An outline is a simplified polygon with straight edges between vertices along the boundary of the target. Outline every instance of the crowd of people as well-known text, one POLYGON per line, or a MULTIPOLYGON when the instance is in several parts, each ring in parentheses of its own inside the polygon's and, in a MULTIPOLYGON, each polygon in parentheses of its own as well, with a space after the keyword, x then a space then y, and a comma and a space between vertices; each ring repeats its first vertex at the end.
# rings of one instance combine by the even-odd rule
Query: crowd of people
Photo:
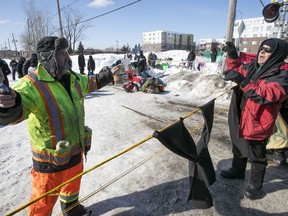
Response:
MULTIPOLYGON (((16 79, 16 72, 18 75, 18 79, 19 79, 28 74, 34 72, 37 68, 38 62, 38 58, 36 53, 32 53, 29 59, 27 60, 22 56, 20 56, 18 62, 17 61, 15 57, 13 57, 9 63, 9 64, 3 59, 0 58, 0 67, 1 73, 4 78, 4 79, 3 83, 8 86, 9 86, 9 81, 7 77, 10 74, 12 69, 12 78, 14 82, 16 79), (11 71, 10 69, 11 67, 11 71)), ((2 82, 1 80, 0 84, 2 82)))

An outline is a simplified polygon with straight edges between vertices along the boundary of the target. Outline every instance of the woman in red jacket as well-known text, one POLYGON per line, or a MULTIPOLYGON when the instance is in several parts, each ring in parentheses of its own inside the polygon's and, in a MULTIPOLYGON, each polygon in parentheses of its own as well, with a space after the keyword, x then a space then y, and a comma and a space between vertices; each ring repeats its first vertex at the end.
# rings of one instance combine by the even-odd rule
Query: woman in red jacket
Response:
MULTIPOLYGON (((247 65, 242 65, 238 59, 238 55, 234 43, 228 42, 224 49, 228 53, 227 66, 228 70, 224 72, 225 79, 239 84, 234 90, 234 100, 238 102, 231 104, 229 114, 233 112, 239 114, 239 121, 234 123, 234 129, 238 127, 238 137, 247 143, 249 147, 247 153, 251 166, 250 182, 243 194, 250 199, 257 199, 261 197, 264 177, 267 165, 266 152, 266 146, 268 138, 272 135, 275 121, 282 104, 288 99, 288 81, 287 64, 284 63, 284 60, 288 54, 288 45, 286 41, 274 38, 270 38, 262 42, 258 50, 256 59, 247 65)), ((238 165, 234 155, 231 169, 223 171, 219 174, 225 178, 244 178, 247 159, 243 159, 238 165)), ((233 127, 232 121, 229 121, 229 127, 233 127)), ((235 154, 234 146, 233 151, 235 154)))

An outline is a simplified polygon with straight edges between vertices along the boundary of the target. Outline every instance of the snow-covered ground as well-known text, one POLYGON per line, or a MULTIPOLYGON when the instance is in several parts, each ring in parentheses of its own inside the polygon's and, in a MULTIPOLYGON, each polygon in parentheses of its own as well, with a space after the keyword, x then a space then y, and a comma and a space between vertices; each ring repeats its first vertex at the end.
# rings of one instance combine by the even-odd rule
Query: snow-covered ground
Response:
MULTIPOLYGON (((123 90, 121 85, 108 85, 96 92, 87 95, 85 101, 86 123, 93 130, 92 147, 88 154, 85 170, 97 167, 83 176, 80 197, 84 205, 92 209, 95 215, 138 215, 212 215, 287 215, 288 210, 287 203, 288 198, 287 185, 288 171, 284 168, 274 168, 268 167, 267 171, 265 188, 267 195, 262 200, 252 201, 243 198, 242 191, 247 183, 248 173, 245 181, 221 179, 218 174, 219 169, 226 168, 230 166, 231 149, 227 121, 227 111, 229 104, 229 93, 217 98, 230 88, 230 83, 224 82, 221 77, 221 66, 217 63, 205 63, 205 67, 200 71, 192 71, 178 66, 182 59, 186 59, 188 52, 184 51, 170 51, 156 54, 161 59, 172 58, 169 68, 165 71, 154 69, 153 72, 168 84, 163 94, 149 94, 141 92, 128 93, 123 90), (188 161, 174 154, 165 148, 155 139, 150 137, 154 131, 165 127, 194 110, 198 106, 207 102, 216 97, 215 118, 209 148, 212 159, 217 175, 217 181, 210 189, 215 205, 209 209, 199 210, 192 208, 191 203, 187 202, 189 189, 188 168, 188 161), (116 155, 115 159, 109 160, 116 155)), ((0 174, 1 178, 0 189, 0 215, 4 215, 27 203, 31 192, 31 183, 30 172, 32 164, 30 147, 25 121, 17 125, 0 127, 0 174)), ((192 135, 195 140, 199 139, 202 119, 201 113, 197 113, 184 120, 186 127, 193 130, 192 135)), ((96 62, 96 73, 104 66, 109 66, 124 55, 101 54, 92 56, 96 62)), ((73 70, 78 72, 77 56, 72 56, 73 70)), ((57 202, 52 215, 58 215, 61 210, 57 202)), ((25 209, 21 211, 16 215, 27 215, 25 209)), ((14 83, 8 75, 12 85, 14 83)), ((204 60, 199 57, 197 61, 204 60)))

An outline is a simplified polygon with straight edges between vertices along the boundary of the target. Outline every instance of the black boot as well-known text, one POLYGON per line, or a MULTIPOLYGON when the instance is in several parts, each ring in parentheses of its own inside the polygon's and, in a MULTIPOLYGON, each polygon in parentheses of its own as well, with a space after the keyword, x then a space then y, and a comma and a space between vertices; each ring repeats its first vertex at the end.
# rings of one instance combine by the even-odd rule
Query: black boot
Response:
POLYGON ((240 158, 234 155, 232 162, 232 167, 230 169, 226 170, 224 170, 220 171, 220 175, 224 178, 233 179, 237 178, 240 179, 245 179, 245 173, 247 162, 247 158, 240 158))
POLYGON ((232 169, 234 168, 231 168, 227 170, 222 170, 220 173, 220 174, 223 178, 232 179, 245 179, 245 171, 244 173, 242 172, 237 172, 239 171, 232 169))
POLYGON ((65 203, 61 201, 61 208, 63 212, 66 209, 70 209, 70 210, 67 211, 67 210, 63 214, 63 216, 90 216, 94 213, 90 210, 86 209, 83 205, 79 204, 78 200, 68 203, 65 203), (75 204, 75 207, 71 208, 71 209, 69 207, 75 204))
POLYGON ((244 196, 250 199, 257 199, 261 198, 263 193, 262 192, 262 187, 256 187, 250 184, 250 185, 247 186, 244 192, 244 196))
POLYGON ((284 165, 286 164, 285 151, 281 150, 274 150, 273 155, 273 161, 278 165, 284 165))

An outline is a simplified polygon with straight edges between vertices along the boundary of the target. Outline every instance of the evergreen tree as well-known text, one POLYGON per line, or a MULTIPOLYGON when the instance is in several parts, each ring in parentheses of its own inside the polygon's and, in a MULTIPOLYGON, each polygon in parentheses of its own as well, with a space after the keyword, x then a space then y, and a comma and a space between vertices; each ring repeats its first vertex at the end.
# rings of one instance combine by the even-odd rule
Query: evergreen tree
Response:
POLYGON ((72 46, 69 46, 67 51, 68 51, 69 54, 72 54, 73 52, 72 48, 70 47, 72 46))
POLYGON ((130 48, 128 43, 127 45, 123 45, 123 47, 119 50, 122 51, 124 53, 129 53, 130 52, 130 48))
POLYGON ((135 54, 137 54, 138 50, 137 45, 136 43, 133 49, 132 48, 132 53, 135 54))
POLYGON ((80 53, 84 53, 84 47, 81 41, 80 42, 78 46, 77 52, 80 54, 80 53))

